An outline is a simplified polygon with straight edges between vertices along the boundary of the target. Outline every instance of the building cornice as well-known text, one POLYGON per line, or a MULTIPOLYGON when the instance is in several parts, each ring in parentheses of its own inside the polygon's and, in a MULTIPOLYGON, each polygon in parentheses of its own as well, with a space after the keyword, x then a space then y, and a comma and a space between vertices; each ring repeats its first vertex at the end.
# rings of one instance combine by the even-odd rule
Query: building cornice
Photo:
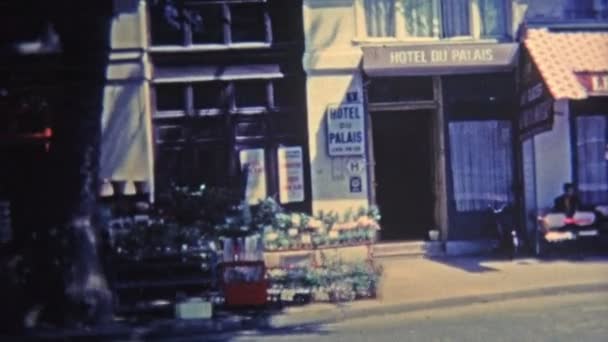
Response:
POLYGON ((314 50, 305 52, 303 58, 303 67, 306 73, 308 74, 312 73, 336 71, 353 71, 359 69, 363 53, 359 47, 352 47, 354 48, 342 49, 314 50))

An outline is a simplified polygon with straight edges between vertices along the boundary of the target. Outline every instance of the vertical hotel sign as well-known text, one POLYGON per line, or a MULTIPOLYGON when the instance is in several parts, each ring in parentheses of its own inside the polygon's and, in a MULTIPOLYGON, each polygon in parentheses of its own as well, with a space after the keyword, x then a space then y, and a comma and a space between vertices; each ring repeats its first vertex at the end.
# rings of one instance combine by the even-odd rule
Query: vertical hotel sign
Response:
POLYGON ((554 120, 554 115, 553 106, 554 102, 552 97, 549 93, 540 76, 533 64, 529 56, 525 55, 525 60, 521 69, 521 73, 522 88, 519 99, 520 109, 518 121, 519 127, 519 136, 522 141, 532 136, 552 129, 554 120))
POLYGON ((348 102, 350 103, 332 104, 328 106, 326 115, 327 121, 327 141, 328 153, 330 157, 353 156, 365 155, 365 139, 364 112, 362 103, 358 102, 348 102))
POLYGON ((267 195, 265 157, 264 149, 248 149, 240 151, 239 156, 242 171, 247 173, 246 185, 245 200, 250 204, 256 204, 261 200, 265 199, 267 195))
POLYGON ((304 201, 304 184, 303 157, 302 148, 298 146, 293 147, 282 147, 278 148, 278 171, 280 192, 279 190, 280 203, 286 204, 284 203, 300 202, 304 201))

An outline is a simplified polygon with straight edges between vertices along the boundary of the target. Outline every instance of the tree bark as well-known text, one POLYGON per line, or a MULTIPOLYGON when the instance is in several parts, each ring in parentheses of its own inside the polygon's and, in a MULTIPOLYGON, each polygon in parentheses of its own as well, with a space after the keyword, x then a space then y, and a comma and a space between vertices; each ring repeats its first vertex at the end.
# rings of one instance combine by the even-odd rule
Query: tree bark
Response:
POLYGON ((102 266, 99 236, 94 220, 96 205, 101 133, 101 120, 106 69, 109 59, 112 12, 111 7, 112 1, 97 1, 61 0, 50 2, 51 21, 61 40, 62 50, 61 56, 62 78, 60 82, 63 93, 56 103, 57 113, 54 124, 54 139, 51 145, 51 169, 49 182, 47 227, 46 238, 40 238, 40 243, 51 244, 51 248, 41 248, 52 254, 42 263, 51 262, 49 270, 58 269, 60 274, 46 274, 51 282, 45 293, 54 300, 48 303, 50 311, 64 323, 81 323, 94 324, 110 320, 112 313, 112 298, 102 266))

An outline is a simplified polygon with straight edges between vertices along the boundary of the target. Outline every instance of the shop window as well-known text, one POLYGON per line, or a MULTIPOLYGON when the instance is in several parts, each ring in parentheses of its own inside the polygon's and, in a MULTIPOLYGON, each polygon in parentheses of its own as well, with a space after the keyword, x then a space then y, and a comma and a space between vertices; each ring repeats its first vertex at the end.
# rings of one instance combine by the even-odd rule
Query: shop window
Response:
POLYGON ((433 100, 433 85, 431 77, 384 77, 382 78, 373 78, 368 89, 368 99, 370 103, 385 102, 414 101, 413 100, 433 100))
POLYGON ((200 82, 192 84, 193 90, 193 103, 195 109, 208 109, 223 108, 226 104, 226 100, 224 97, 224 90, 226 87, 226 82, 200 82))
POLYGON ((173 146, 159 145, 156 151, 156 159, 155 164, 156 168, 155 173, 155 183, 158 193, 165 193, 171 189, 171 184, 189 184, 189 176, 188 159, 187 150, 181 146, 173 146))
POLYGON ((606 159, 607 133, 608 120, 606 116, 596 116, 581 116, 576 118, 576 147, 578 188, 580 192, 581 200, 584 204, 608 204, 608 163, 606 159))
POLYGON ((229 182, 230 175, 229 164, 229 159, 232 154, 228 149, 227 145, 222 143, 215 143, 211 144, 199 144, 194 147, 195 159, 193 162, 192 172, 194 173, 193 180, 193 185, 198 186, 196 185, 204 184, 210 186, 226 186, 229 182))
POLYGON ((252 80, 250 81, 241 81, 235 82, 235 93, 236 105, 238 108, 255 107, 267 107, 268 103, 267 98, 267 87, 268 81, 264 80, 252 80))
POLYGON ((185 110, 185 84, 159 84, 154 87, 155 89, 156 107, 158 111, 181 110, 185 110))
POLYGON ((293 106, 296 102, 294 96, 299 92, 295 91, 295 90, 298 85, 293 79, 287 78, 282 79, 277 79, 272 82, 273 88, 274 106, 280 108, 285 108, 293 106))
POLYGON ((266 30, 264 8, 255 3, 244 3, 242 4, 234 5, 230 7, 232 36, 232 42, 262 42, 266 40, 266 30))
POLYGON ((462 121, 460 122, 450 122, 449 127, 450 151, 454 199, 456 210, 460 212, 471 212, 487 210, 488 205, 499 203, 511 203, 513 199, 512 189, 513 177, 513 163, 511 129, 511 124, 507 121, 462 121))
POLYGON ((157 142, 162 143, 169 143, 173 142, 175 143, 179 142, 183 142, 185 137, 183 127, 179 125, 158 125, 156 129, 156 134, 155 134, 157 142))
POLYGON ((506 8, 504 0, 358 0, 363 2, 362 6, 364 11, 366 37, 392 37, 400 39, 419 38, 445 38, 465 36, 497 37, 506 35, 506 8), (473 23, 478 23, 479 32, 472 32, 473 23), (471 12, 475 6, 479 11, 471 12))
POLYGON ((157 187, 157 193, 162 194, 167 193, 170 189, 171 184, 176 184, 182 186, 190 186, 194 187, 204 184, 211 186, 221 186, 228 183, 229 168, 228 161, 229 153, 225 144, 218 142, 206 142, 204 143, 172 144, 158 144, 156 151, 156 170, 155 175, 157 187))
POLYGON ((267 133, 266 126, 264 122, 260 120, 251 120, 253 121, 238 122, 236 129, 237 137, 264 137, 267 133))
POLYGON ((226 123, 224 118, 220 116, 210 117, 198 118, 191 120, 188 124, 190 131, 190 139, 194 142, 215 141, 219 141, 225 139, 226 129, 226 123))

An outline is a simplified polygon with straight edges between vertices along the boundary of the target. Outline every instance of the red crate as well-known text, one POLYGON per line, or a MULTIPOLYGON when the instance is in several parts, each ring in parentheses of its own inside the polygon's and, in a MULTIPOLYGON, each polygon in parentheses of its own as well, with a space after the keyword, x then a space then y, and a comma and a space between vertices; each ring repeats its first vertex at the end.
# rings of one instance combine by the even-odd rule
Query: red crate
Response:
POLYGON ((266 268, 263 261, 236 261, 234 262, 224 262, 219 265, 220 286, 224 294, 226 306, 262 306, 267 304, 267 291, 269 286, 269 282, 266 278, 266 268))

